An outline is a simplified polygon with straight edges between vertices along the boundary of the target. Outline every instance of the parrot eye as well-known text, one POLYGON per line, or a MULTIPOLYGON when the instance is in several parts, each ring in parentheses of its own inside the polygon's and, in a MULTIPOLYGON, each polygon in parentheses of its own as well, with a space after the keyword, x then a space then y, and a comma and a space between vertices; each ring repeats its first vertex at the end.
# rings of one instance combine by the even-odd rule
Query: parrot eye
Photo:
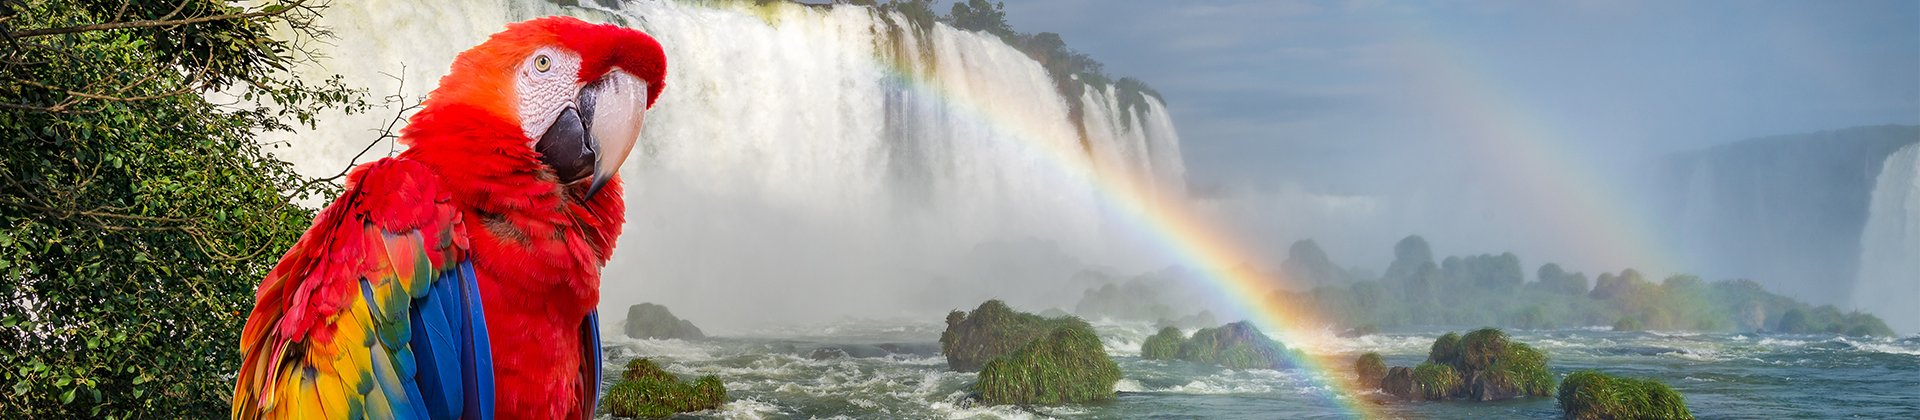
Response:
POLYGON ((546 55, 542 54, 537 56, 534 61, 535 67, 539 72, 547 72, 551 67, 551 59, 546 55))

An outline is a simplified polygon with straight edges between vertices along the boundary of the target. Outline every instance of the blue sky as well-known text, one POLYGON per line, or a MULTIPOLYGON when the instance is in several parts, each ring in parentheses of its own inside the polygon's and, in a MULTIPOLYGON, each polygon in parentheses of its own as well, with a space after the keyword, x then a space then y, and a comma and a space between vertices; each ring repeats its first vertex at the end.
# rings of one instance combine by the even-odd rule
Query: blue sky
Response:
POLYGON ((1747 138, 1867 125, 1920 123, 1920 1, 1760 1, 1756 0, 1624 1, 1199 1, 1019 0, 1005 3, 1009 20, 1020 32, 1060 32, 1070 45, 1106 63, 1109 74, 1142 78, 1166 96, 1183 137, 1190 178, 1197 184, 1293 185, 1328 190, 1366 189, 1384 180, 1380 169, 1419 164, 1470 134, 1447 132, 1443 108, 1474 105, 1423 87, 1437 63, 1456 63, 1488 84, 1468 88, 1493 90, 1532 123, 1551 127, 1559 146, 1590 154, 1596 162, 1635 160, 1747 138))

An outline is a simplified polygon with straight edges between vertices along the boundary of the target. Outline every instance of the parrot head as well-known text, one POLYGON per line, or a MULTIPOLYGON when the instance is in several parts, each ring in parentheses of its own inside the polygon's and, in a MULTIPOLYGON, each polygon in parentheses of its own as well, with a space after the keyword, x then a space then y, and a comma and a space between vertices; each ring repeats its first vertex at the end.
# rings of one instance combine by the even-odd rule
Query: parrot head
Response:
POLYGON ((646 112, 664 89, 665 55, 659 43, 642 31, 606 24, 593 24, 569 17, 555 16, 514 23, 481 44, 457 56, 451 70, 423 104, 422 114, 441 112, 440 108, 458 108, 481 113, 518 127, 527 147, 539 153, 539 160, 551 170, 557 182, 568 186, 588 183, 584 197, 591 197, 613 178, 638 139, 646 112))

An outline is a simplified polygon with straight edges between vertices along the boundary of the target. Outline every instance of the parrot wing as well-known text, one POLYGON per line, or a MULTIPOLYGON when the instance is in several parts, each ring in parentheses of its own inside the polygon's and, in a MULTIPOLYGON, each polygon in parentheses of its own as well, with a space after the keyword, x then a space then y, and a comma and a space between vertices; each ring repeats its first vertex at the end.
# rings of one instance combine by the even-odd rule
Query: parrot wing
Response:
POLYGON ((232 417, 239 419, 272 418, 492 418, 493 370, 483 312, 461 214, 433 171, 418 162, 389 158, 359 166, 349 177, 341 197, 318 214, 314 223, 263 281, 241 339, 243 365, 236 378, 232 417))
POLYGON ((581 331, 581 342, 582 360, 580 376, 582 388, 579 393, 582 405, 585 409, 583 413, 583 418, 590 419, 594 417, 594 410, 601 394, 600 387, 603 377, 603 357, 600 339, 597 309, 590 311, 582 322, 581 331))

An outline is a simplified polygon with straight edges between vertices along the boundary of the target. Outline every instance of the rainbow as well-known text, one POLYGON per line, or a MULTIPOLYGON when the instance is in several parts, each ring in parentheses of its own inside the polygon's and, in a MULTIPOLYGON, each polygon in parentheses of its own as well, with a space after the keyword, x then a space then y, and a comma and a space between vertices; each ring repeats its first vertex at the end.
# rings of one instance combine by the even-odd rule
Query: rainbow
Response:
POLYGON ((1540 219, 1523 221, 1540 235, 1532 242, 1567 244, 1574 254, 1562 256, 1577 265, 1605 269, 1635 268, 1644 273, 1673 273, 1688 267, 1679 256, 1684 256, 1658 227, 1640 201, 1617 180, 1623 177, 1604 172, 1608 165, 1592 162, 1593 155, 1577 148, 1576 130, 1555 126, 1552 119, 1515 94, 1516 87, 1483 63, 1489 62, 1453 33, 1438 29, 1434 23, 1409 21, 1394 26, 1408 31, 1400 39, 1413 40, 1401 50, 1418 77, 1413 82, 1418 97, 1434 102, 1421 107, 1436 111, 1446 133, 1458 135, 1458 145, 1473 156, 1506 185, 1495 186, 1541 199, 1527 201, 1533 207, 1522 213, 1540 219))
MULTIPOLYGON (((1291 348, 1324 349, 1333 337, 1325 328, 1328 324, 1302 305, 1293 305, 1273 296, 1274 286, 1286 281, 1256 270, 1236 269, 1259 259, 1242 251, 1243 247, 1188 209, 1185 201, 1169 200, 1151 189, 1151 183, 1135 183, 1120 177, 1102 177, 1085 150, 1077 146, 1078 142, 1047 138, 1042 129, 1024 126, 1014 114, 1025 110, 991 108, 960 90, 948 88, 907 63, 880 53, 874 59, 887 74, 915 93, 934 98, 954 115, 975 119, 997 129, 1016 148, 1044 158, 1062 181, 1087 186, 1107 210, 1147 237, 1166 255, 1195 270, 1233 309, 1262 330, 1291 348)), ((1318 393, 1332 410, 1354 418, 1383 418, 1380 408, 1359 395, 1364 392, 1350 372, 1351 355, 1297 353, 1291 363, 1311 372, 1307 379, 1330 390, 1318 393)))

